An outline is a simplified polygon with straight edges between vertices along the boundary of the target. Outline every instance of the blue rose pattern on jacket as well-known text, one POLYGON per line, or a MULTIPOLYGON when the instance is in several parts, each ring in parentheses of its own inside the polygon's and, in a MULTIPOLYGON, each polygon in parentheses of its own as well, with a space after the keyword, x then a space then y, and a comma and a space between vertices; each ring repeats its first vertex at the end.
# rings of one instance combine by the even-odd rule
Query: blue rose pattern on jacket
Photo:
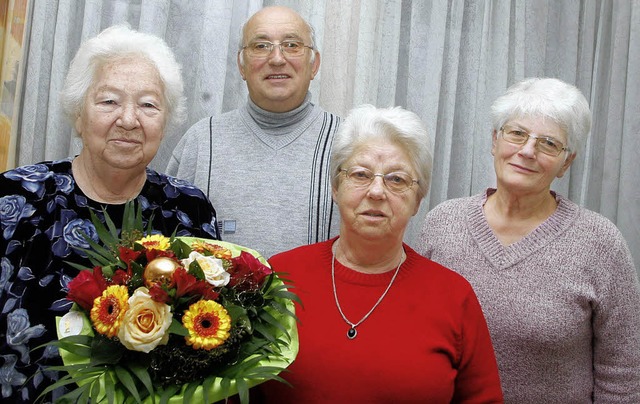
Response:
MULTIPOLYGON (((60 376, 55 372, 46 370, 46 366, 59 363, 59 356, 55 347, 33 350, 37 346, 56 338, 54 318, 69 310, 71 303, 66 298, 67 285, 78 273, 64 261, 74 262, 90 267, 86 254, 81 250, 90 247, 84 235, 98 242, 96 230, 90 219, 90 210, 104 220, 103 208, 119 228, 124 205, 104 205, 91 200, 76 186, 71 170, 71 159, 52 162, 45 162, 17 168, 0 174, 0 353, 3 361, 0 366, 1 402, 33 402, 44 388, 60 376)), ((145 227, 150 219, 155 232, 170 235, 175 231, 177 235, 219 239, 215 211, 204 194, 190 183, 147 169, 147 179, 140 194, 136 199, 138 206, 142 208, 145 227)), ((64 391, 56 391, 47 400, 57 398, 64 391)))
POLYGON ((11 195, 0 198, 0 222, 3 232, 2 231, 3 238, 8 239, 12 238, 13 234, 18 223, 21 219, 30 217, 35 211, 32 205, 31 205, 26 202, 26 198, 20 195, 11 195))
POLYGON ((35 194, 40 198, 43 197, 45 190, 44 188, 46 179, 50 178, 53 174, 45 164, 42 163, 33 165, 16 168, 17 169, 5 173, 5 177, 13 180, 20 181, 23 188, 35 194))

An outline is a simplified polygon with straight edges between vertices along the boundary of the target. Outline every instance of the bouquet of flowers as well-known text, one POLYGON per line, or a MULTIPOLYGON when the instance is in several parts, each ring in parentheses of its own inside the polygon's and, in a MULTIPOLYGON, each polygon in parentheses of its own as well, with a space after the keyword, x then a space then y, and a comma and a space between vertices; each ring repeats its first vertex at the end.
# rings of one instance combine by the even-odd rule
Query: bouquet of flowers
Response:
POLYGON ((91 249, 86 251, 94 267, 82 270, 69 284, 68 298, 75 303, 71 311, 58 320, 59 340, 48 343, 59 348, 64 364, 50 369, 67 371, 66 375, 45 390, 43 394, 63 386, 74 388, 62 398, 75 402, 214 402, 238 393, 242 402, 248 401, 248 388, 269 379, 283 380, 277 375, 296 357, 298 345, 293 302, 296 298, 257 252, 244 247, 219 241, 152 234, 151 228, 142 232, 142 219, 128 203, 122 228, 119 232, 105 213, 105 225, 93 215, 92 220, 103 245, 90 241, 91 249))

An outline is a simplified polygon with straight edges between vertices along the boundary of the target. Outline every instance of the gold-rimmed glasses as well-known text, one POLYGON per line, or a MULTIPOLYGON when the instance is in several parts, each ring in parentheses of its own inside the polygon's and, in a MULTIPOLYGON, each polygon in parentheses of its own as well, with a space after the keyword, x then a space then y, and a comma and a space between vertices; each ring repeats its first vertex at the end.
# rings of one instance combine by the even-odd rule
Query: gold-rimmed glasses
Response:
POLYGON ((546 136, 541 136, 533 135, 525 130, 517 127, 513 127, 505 125, 501 128, 499 133, 504 140, 510 143, 518 145, 522 145, 526 144, 530 137, 536 140, 535 149, 545 154, 556 157, 564 151, 571 151, 562 142, 552 137, 546 136))

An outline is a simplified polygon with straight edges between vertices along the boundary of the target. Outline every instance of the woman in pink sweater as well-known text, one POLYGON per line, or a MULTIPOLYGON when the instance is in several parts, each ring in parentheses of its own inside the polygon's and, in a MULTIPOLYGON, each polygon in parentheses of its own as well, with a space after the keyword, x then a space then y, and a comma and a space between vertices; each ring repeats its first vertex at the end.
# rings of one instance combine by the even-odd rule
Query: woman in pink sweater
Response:
POLYGON ((430 142, 426 129, 416 114, 399 108, 377 109, 372 106, 364 106, 354 110, 341 125, 332 148, 331 165, 333 197, 340 211, 341 220, 340 235, 328 241, 302 247, 274 256, 270 262, 275 271, 288 274, 302 303, 298 308, 300 349, 297 359, 283 376, 293 387, 268 382, 260 388, 266 402, 283 403, 448 403, 452 402, 487 403, 503 402, 495 358, 485 320, 473 289, 462 276, 419 255, 402 241, 409 219, 416 213, 429 185, 432 160, 430 142))
POLYGON ((640 291, 637 274, 628 247, 617 228, 603 216, 583 208, 550 190, 552 182, 568 170, 590 129, 590 112, 586 99, 577 88, 556 79, 527 79, 513 86, 493 103, 493 153, 497 185, 478 195, 444 202, 430 212, 425 221, 418 250, 426 256, 464 275, 471 283, 477 293, 488 323, 496 353, 506 403, 640 403, 640 291))

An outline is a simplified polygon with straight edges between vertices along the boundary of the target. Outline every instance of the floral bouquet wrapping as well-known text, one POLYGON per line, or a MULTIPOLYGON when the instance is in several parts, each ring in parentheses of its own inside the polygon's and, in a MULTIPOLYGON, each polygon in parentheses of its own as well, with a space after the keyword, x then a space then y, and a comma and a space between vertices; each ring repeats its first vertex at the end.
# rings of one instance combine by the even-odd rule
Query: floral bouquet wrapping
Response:
POLYGON ((68 298, 75 303, 74 308, 58 321, 59 340, 49 343, 59 348, 64 364, 50 369, 67 371, 66 375, 45 390, 43 394, 62 386, 73 389, 62 398, 71 402, 214 402, 238 393, 242 402, 248 401, 248 388, 269 379, 283 380, 277 375, 296 357, 298 344, 293 302, 296 298, 257 252, 234 244, 204 239, 151 235, 151 228, 143 233, 141 217, 128 204, 120 237, 107 215, 106 226, 94 218, 93 222, 104 246, 91 242, 92 249, 86 251, 95 267, 81 271, 69 284, 68 298))

